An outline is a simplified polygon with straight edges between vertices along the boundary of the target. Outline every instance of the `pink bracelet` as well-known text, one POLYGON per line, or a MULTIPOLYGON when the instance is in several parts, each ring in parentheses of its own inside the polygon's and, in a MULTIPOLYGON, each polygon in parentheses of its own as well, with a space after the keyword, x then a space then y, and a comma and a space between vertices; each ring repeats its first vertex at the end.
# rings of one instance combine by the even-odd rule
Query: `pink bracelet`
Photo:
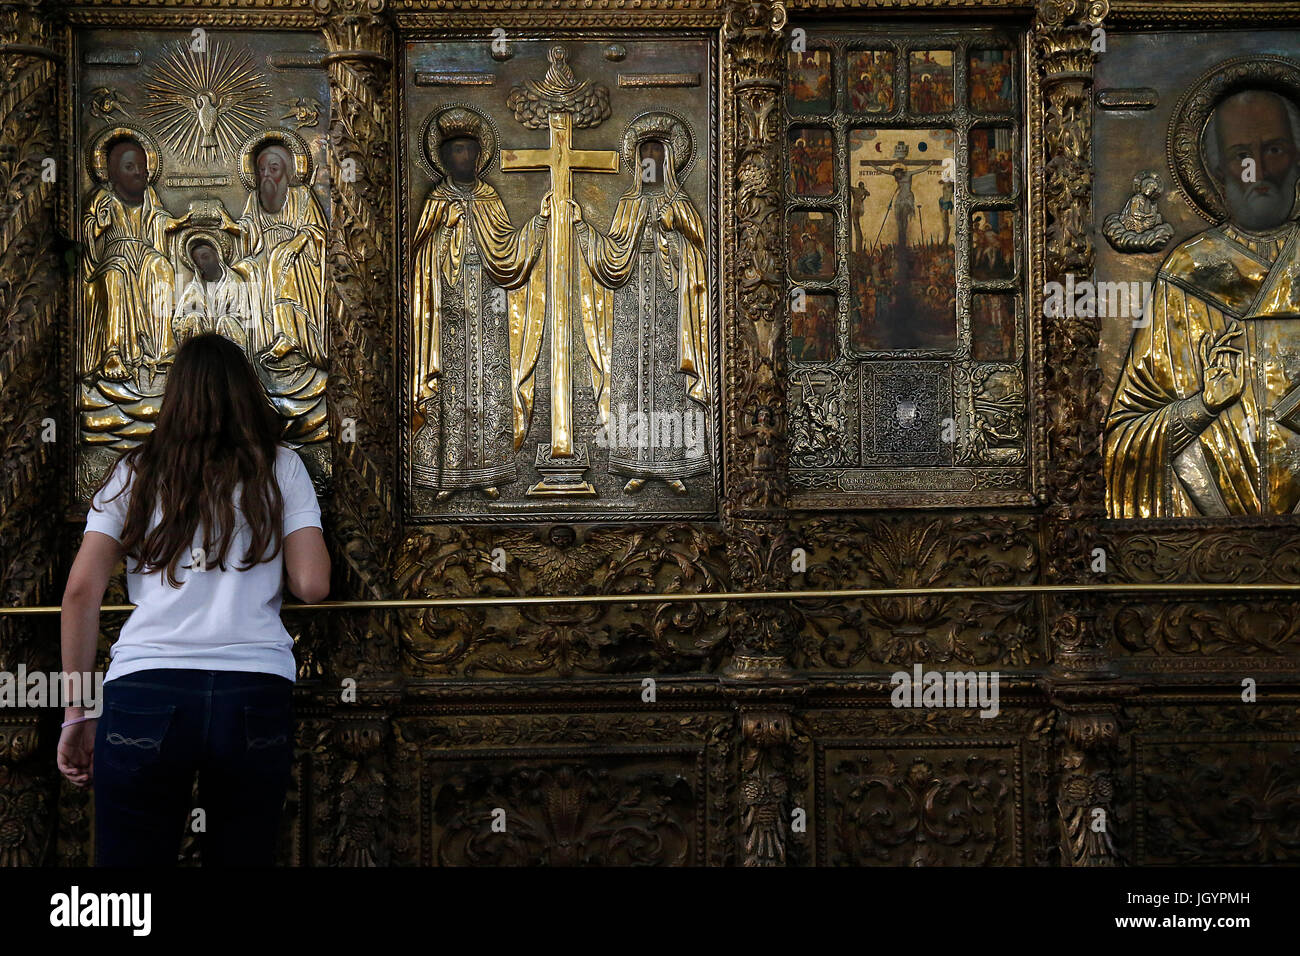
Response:
POLYGON ((64 721, 61 725, 62 728, 85 721, 90 720, 98 719, 98 716, 84 715, 83 716, 64 721))

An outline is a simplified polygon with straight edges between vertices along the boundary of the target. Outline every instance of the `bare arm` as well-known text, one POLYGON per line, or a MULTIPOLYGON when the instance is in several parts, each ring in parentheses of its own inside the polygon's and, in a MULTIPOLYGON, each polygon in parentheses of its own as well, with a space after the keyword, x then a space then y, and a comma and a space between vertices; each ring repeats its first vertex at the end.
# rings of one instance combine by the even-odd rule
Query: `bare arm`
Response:
MULTIPOLYGON (((94 667, 99 628, 100 606, 113 570, 122 556, 121 544, 114 538, 98 531, 89 531, 85 535, 69 574, 62 600, 60 621, 61 631, 62 668, 64 673, 90 674, 94 667)), ((58 766, 72 784, 83 788, 90 782, 93 735, 84 729, 93 723, 65 728, 60 740, 57 757, 58 766)), ((68 704, 65 708, 65 720, 86 716, 84 706, 68 704)), ((95 700, 92 713, 97 716, 102 702, 95 700)))
MULTIPOLYGON (((94 530, 86 533, 69 574, 61 605, 61 632, 62 666, 65 672, 89 672, 93 667, 98 636, 100 606, 113 570, 122 556, 121 544, 109 535, 94 530)), ((68 717, 81 715, 81 708, 69 708, 68 717)))
POLYGON ((331 563, 321 528, 312 526, 298 529, 284 538, 284 562, 286 575, 291 592, 305 603, 316 603, 325 599, 330 592, 331 563))

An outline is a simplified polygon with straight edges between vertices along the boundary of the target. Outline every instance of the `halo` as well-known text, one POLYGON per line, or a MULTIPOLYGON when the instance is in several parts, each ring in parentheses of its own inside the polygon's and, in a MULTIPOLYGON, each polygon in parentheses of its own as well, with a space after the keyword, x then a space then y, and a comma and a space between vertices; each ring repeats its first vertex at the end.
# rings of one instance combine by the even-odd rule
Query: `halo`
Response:
POLYGON ((92 180, 97 184, 104 185, 109 184, 108 167, 108 157, 111 147, 121 140, 132 139, 139 143, 146 153, 146 160, 150 171, 148 180, 151 185, 157 181, 161 168, 157 144, 153 136, 141 127, 128 123, 120 123, 101 130, 93 139, 86 154, 87 168, 92 180))
POLYGON ((420 129, 420 148, 417 154, 417 161, 434 180, 439 181, 451 178, 441 162, 440 149, 444 137, 437 121, 452 110, 465 110, 478 120, 478 136, 480 144, 480 153, 476 171, 480 177, 490 168, 495 158, 500 139, 495 125, 489 117, 479 109, 464 103, 449 103, 439 108, 427 116, 420 129))
POLYGON ((639 167, 636 151, 642 141, 649 139, 663 139, 667 129, 674 157, 674 164, 679 183, 684 180, 694 162, 694 136, 690 124, 676 112, 661 109, 643 112, 631 120, 625 130, 622 143, 623 160, 629 171, 635 172, 639 167))
POLYGON ((179 244, 179 255, 182 262, 192 274, 197 275, 199 271, 193 262, 190 250, 192 245, 199 240, 210 242, 217 250, 223 262, 228 265, 231 251, 231 244, 228 236, 215 230, 201 228, 186 230, 182 233, 179 244))
POLYGON ((275 144, 284 147, 293 156, 295 173, 299 184, 308 186, 312 184, 314 166, 310 150, 304 140, 295 132, 283 127, 268 127, 252 134, 245 139, 239 149, 239 176, 241 184, 250 192, 257 191, 257 180, 254 162, 256 154, 266 145, 275 144))
MULTIPOLYGON (((1186 200, 1199 215, 1211 222, 1221 222, 1228 216, 1220 188, 1207 168, 1202 142, 1206 125, 1215 107, 1226 98, 1247 90, 1263 90, 1277 93, 1300 109, 1300 63, 1280 56, 1260 54, 1225 60, 1201 75, 1184 93, 1176 105, 1168 130, 1167 143, 1167 158, 1173 181, 1186 200)), ((1300 130, 1293 130, 1293 135, 1300 138, 1300 130)))

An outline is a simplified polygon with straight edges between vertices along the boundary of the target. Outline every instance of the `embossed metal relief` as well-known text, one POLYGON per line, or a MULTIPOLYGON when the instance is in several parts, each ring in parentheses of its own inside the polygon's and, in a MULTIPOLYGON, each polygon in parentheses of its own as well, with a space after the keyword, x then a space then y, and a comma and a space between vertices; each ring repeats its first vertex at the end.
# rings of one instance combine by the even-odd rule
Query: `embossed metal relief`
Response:
POLYGON ((318 37, 306 33, 249 35, 212 31, 182 38, 171 32, 88 29, 77 33, 77 85, 91 94, 73 106, 80 153, 75 214, 80 267, 73 289, 78 314, 76 390, 82 445, 78 462, 78 488, 83 495, 114 456, 149 433, 161 404, 168 368, 185 337, 201 332, 217 332, 242 345, 285 423, 282 439, 300 451, 315 474, 328 472, 325 382, 328 368, 325 319, 326 170, 318 117, 328 94, 318 37))
MULTIPOLYGON (((174 221, 213 197, 236 223, 250 200, 239 159, 250 132, 274 127, 296 177, 302 138, 324 221, 331 415, 354 422, 356 442, 328 434, 335 484, 323 502, 340 597, 547 595, 1085 582, 1092 547, 1106 548, 1109 581, 1300 581, 1286 515, 1216 524, 1105 521, 1100 431, 1132 322, 1043 313, 1041 285, 1123 260, 1126 281, 1149 280, 1168 251, 1203 228, 1162 151, 1163 131, 1116 150, 1112 132, 1178 109, 1184 88, 1216 63, 1259 51, 1259 24, 1294 28, 1297 5, 1125 3, 1118 27, 1101 0, 1040 0, 1030 21, 1026 4, 993 0, 809 4, 733 3, 560 0, 544 9, 485 0, 472 12, 449 0, 229 0, 189 12, 222 47, 191 97, 172 9, 160 1, 74 7, 72 35, 113 38, 58 65, 58 40, 10 28, 10 0, 0 0, 0 55, 13 92, 0 105, 12 228, 0 235, 0 305, 7 306, 7 420, 32 429, 60 396, 76 421, 59 363, 62 298, 37 277, 54 274, 53 196, 62 189, 74 240, 94 184, 85 162, 96 130, 135 126, 160 205, 174 221), (630 256, 609 320, 611 414, 622 384, 663 388, 663 339, 691 328, 664 277, 687 273, 685 235, 664 227, 649 182, 622 207, 640 240, 625 250, 617 210, 635 183, 625 154, 670 171, 704 227, 716 398, 707 473, 618 472, 595 439, 601 395, 580 300, 569 309, 570 445, 552 401, 549 249, 558 230, 551 158, 565 152, 551 112, 569 114, 569 248, 597 279, 630 256), (1204 26, 1207 62, 1186 66, 1186 84, 1106 74, 1115 51, 1183 21, 1204 26), (908 282, 916 323, 860 322, 898 304, 897 255, 851 256, 862 248, 897 249, 927 244, 934 277, 908 282), (415 347, 413 259, 440 261, 441 336, 415 347), (415 391, 422 379, 439 383, 437 414, 474 422, 415 453, 415 391), (975 506, 938 515, 790 512, 795 505, 975 506), (541 337, 513 339, 535 363, 527 402, 511 349, 513 315, 541 337), (621 331, 650 318, 650 347, 619 357, 621 331), (1173 237, 1159 252, 1117 251, 1103 230, 1114 213, 1119 246, 1173 237), (521 275, 497 297, 490 275, 517 252, 521 275), (814 26, 807 57, 791 56, 791 25, 814 26), (801 18, 813 9, 852 17, 850 32, 801 18), (36 185, 43 155, 61 156, 59 183, 36 185), (501 387, 506 399, 487 413, 468 389, 501 387), (989 30, 974 16, 996 12, 1025 34, 989 30), (463 304, 478 297, 484 322, 471 340, 463 304), (1105 17, 1110 52, 1091 53, 1091 29, 1105 17), (961 468, 1006 483, 970 491, 961 468), (512 494, 532 527, 505 527, 512 494), (418 372, 412 357, 437 352, 438 375, 418 372), (229 182, 167 185, 180 172, 229 182), (494 51, 488 30, 500 21, 511 41, 494 51), (806 571, 792 571, 792 548, 807 549, 806 571), (792 286, 807 292, 804 312, 792 311, 792 286), (63 111, 46 110, 64 76, 63 111)), ((301 641, 299 763, 284 862, 338 865, 501 863, 1067 865, 1287 862, 1294 858, 1293 700, 1265 685, 1293 681, 1299 641, 1289 600, 1238 596, 1171 600, 1006 594, 712 603, 490 606, 313 613, 322 641, 301 641), (1000 716, 890 707, 888 673, 919 661, 1004 672, 1000 716), (364 707, 340 713, 332 681, 357 674, 364 707), (1272 704, 1235 704, 1241 671, 1257 675, 1272 704), (488 839, 495 807, 506 809, 508 841, 488 839), (642 675, 657 677, 658 702, 637 702, 642 675)), ((0 767, 17 789, 0 810, 7 862, 86 862, 92 834, 86 795, 57 792, 50 737, 9 715, 0 767)), ((188 300, 172 337, 251 306, 189 280, 211 259, 234 271, 241 239, 205 205, 206 220, 174 230, 172 301, 188 300)), ((10 487, 9 538, 38 541, 55 470, 16 442, 8 471, 51 478, 10 487)), ((8 557, 14 604, 38 603, 54 572, 27 547, 8 557)), ((13 627, 0 646, 18 661, 41 635, 13 627)), ((662 460, 632 447, 623 465, 651 469, 662 460)), ((701 405, 683 386, 671 402, 701 405)))
POLYGON ((1103 233, 1113 248, 1120 252, 1157 252, 1162 250, 1173 236, 1173 227, 1164 221, 1157 205, 1163 191, 1163 182, 1159 174, 1152 170, 1143 170, 1134 177, 1133 192, 1121 211, 1108 215, 1104 221, 1103 233))
POLYGON ((1021 95, 1023 54, 1016 36, 972 27, 966 31, 860 32, 811 29, 806 50, 789 51, 786 113, 788 319, 791 482, 796 504, 821 508, 854 503, 905 506, 1027 502, 1033 485, 1028 387, 1032 336, 1023 310, 1024 262, 1021 95))
POLYGON ((716 515, 720 482, 720 298, 717 294, 714 45, 702 35, 667 38, 619 35, 618 80, 611 87, 606 52, 615 36, 560 42, 514 41, 506 66, 490 38, 418 41, 408 46, 405 66, 406 224, 410 252, 404 270, 409 375, 403 425, 413 519, 662 518, 716 515))
POLYGON ((1268 53, 1231 56, 1247 39, 1207 46, 1196 57, 1177 57, 1177 69, 1164 68, 1173 46, 1155 37, 1123 37, 1099 69, 1105 81, 1148 83, 1160 93, 1159 104, 1147 111, 1104 110, 1098 122, 1098 177, 1115 193, 1117 177, 1160 158, 1133 144, 1167 143, 1167 160, 1160 172, 1142 173, 1119 219, 1104 224, 1116 250, 1160 255, 1122 257, 1104 249, 1098 260, 1098 279, 1128 292, 1127 300, 1106 294, 1095 306, 1102 322, 1104 367, 1114 385, 1106 426, 1105 464, 1108 513, 1116 519, 1291 514, 1300 502, 1300 421, 1293 413, 1300 400, 1300 288, 1296 284, 1294 181, 1300 176, 1300 60, 1268 53), (1166 223, 1152 207, 1162 173, 1178 188, 1168 197, 1166 223))

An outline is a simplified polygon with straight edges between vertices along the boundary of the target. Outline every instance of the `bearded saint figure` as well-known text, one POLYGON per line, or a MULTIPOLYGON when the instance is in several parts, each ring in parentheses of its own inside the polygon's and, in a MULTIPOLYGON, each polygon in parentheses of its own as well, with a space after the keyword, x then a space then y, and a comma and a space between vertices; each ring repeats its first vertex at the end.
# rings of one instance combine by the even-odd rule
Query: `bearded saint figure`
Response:
POLYGON ((1300 114, 1293 103, 1271 90, 1250 89, 1228 96, 1215 106, 1201 136, 1202 163, 1222 199, 1223 221, 1176 246, 1159 268, 1150 302, 1133 338, 1106 421, 1105 472, 1108 513, 1113 517, 1285 514, 1300 509, 1300 240, 1295 216, 1296 188, 1300 175, 1300 114))
POLYGON ((688 130, 675 116, 653 112, 634 121, 625 135, 625 156, 633 175, 633 183, 617 204, 608 235, 584 221, 578 208, 574 213, 580 249, 597 285, 590 292, 599 329, 594 339, 608 354, 592 357, 593 375, 603 370, 606 380, 596 393, 608 395, 610 421, 604 426, 610 450, 609 471, 628 477, 623 491, 635 494, 650 480, 662 481, 679 494, 686 494, 684 479, 711 470, 704 436, 712 389, 710 312, 706 268, 706 238, 702 219, 677 178, 691 150, 688 130))
POLYGON ((259 148, 255 155, 256 190, 250 191, 242 217, 226 226, 239 237, 238 262, 233 267, 257 289, 258 321, 253 324, 250 346, 255 355, 265 352, 271 360, 278 360, 295 348, 308 363, 322 370, 326 367, 323 327, 324 317, 324 254, 327 228, 324 213, 310 186, 299 181, 290 149, 273 140, 259 148))
POLYGON ((246 281, 251 315, 245 323, 244 347, 272 402, 286 422, 282 439, 293 447, 323 440, 328 434, 326 399, 327 359, 324 341, 324 254, 327 227, 324 213, 310 186, 302 182, 295 169, 293 152, 278 141, 264 141, 253 155, 254 184, 240 218, 232 221, 221 208, 221 226, 236 237, 236 260, 230 269, 246 281))

